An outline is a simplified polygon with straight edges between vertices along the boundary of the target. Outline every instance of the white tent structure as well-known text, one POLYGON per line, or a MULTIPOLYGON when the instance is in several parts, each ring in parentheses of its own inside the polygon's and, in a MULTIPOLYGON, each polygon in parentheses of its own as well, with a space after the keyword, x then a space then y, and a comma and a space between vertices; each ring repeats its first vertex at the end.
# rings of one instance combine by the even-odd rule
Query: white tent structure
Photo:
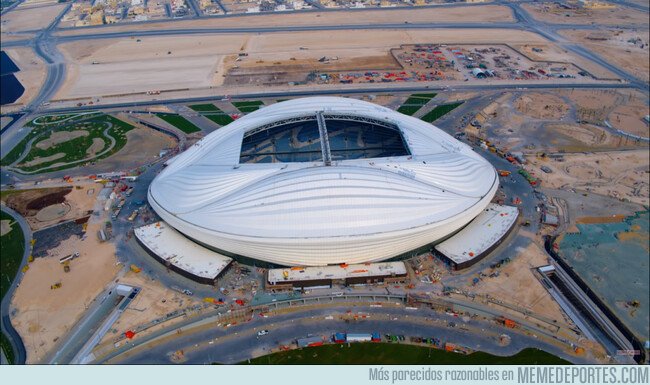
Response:
POLYGON ((249 114, 207 136, 168 162, 168 166, 153 180, 148 193, 149 202, 162 219, 191 239, 223 252, 283 265, 317 266, 330 264, 375 262, 391 258, 434 242, 462 228, 482 211, 493 198, 499 183, 495 168, 467 146, 430 124, 377 105, 353 99, 334 97, 312 97, 277 103, 249 114))

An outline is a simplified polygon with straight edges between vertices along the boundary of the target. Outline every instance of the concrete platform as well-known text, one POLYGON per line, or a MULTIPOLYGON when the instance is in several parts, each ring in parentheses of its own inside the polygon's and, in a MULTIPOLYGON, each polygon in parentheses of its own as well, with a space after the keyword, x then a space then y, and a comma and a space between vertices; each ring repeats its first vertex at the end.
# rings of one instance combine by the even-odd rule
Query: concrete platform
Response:
POLYGON ((516 223, 519 213, 517 207, 509 206, 503 206, 492 203, 490 203, 485 210, 474 219, 464 228, 456 234, 444 241, 434 247, 435 251, 451 262, 452 266, 456 269, 462 269, 470 266, 482 259, 498 246, 503 239, 507 236, 516 223))
POLYGON ((212 251, 192 241, 164 222, 160 221, 152 224, 139 227, 133 230, 138 241, 152 256, 178 273, 201 283, 213 284, 218 277, 230 264, 232 259, 212 251))

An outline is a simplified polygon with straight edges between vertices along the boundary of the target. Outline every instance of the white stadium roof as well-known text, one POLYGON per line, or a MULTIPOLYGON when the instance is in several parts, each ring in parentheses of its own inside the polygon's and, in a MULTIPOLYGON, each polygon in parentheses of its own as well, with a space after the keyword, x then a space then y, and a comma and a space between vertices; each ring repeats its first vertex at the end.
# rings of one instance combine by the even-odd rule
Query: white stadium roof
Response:
POLYGON ((179 268, 197 277, 209 279, 214 279, 229 265, 232 259, 209 250, 191 241, 175 230, 164 222, 160 221, 155 223, 139 227, 134 230, 135 236, 152 252, 162 259, 179 268))
POLYGON ((317 266, 331 264, 381 261, 428 244, 448 235, 469 222, 488 205, 498 186, 498 177, 495 169, 469 147, 430 124, 377 105, 353 99, 333 97, 316 97, 292 100, 271 105, 245 116, 209 135, 175 158, 154 180, 149 189, 149 201, 158 214, 173 227, 193 239, 227 252, 283 265, 317 266))
POLYGON ((468 225, 456 234, 443 242, 435 246, 435 249, 443 254, 457 264, 461 264, 475 258, 479 257, 496 244, 502 240, 515 223, 518 217, 518 211, 517 207, 511 206, 503 206, 490 203, 484 211, 480 214, 468 225))

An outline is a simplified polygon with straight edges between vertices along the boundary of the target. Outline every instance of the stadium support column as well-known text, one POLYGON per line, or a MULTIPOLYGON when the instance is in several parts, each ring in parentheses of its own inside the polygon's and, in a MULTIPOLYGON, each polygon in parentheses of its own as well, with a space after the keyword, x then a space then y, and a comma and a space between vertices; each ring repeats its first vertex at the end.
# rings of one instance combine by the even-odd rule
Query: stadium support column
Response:
POLYGON ((318 126, 320 134, 322 155, 323 161, 325 166, 331 166, 331 155, 329 142, 327 130, 325 120, 323 116, 322 112, 317 112, 317 118, 318 126))

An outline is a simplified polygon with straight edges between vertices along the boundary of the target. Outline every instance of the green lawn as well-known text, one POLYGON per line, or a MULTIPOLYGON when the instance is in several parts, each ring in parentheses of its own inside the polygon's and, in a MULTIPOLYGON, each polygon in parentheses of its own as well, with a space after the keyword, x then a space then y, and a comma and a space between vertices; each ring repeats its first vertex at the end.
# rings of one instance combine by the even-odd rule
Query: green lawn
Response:
POLYGON ((189 107, 193 110, 199 112, 203 112, 220 111, 220 109, 213 104, 209 103, 210 104, 204 104, 190 105, 189 107))
POLYGON ((399 107, 397 111, 403 114, 412 115, 416 112, 430 100, 437 95, 434 93, 430 94, 413 94, 399 107))
POLYGON ((428 113, 421 118, 422 120, 430 123, 438 119, 448 113, 462 104, 463 104, 462 100, 461 102, 451 103, 452 104, 441 105, 437 106, 428 113))
POLYGON ((4 296, 10 285, 17 273, 21 263, 24 251, 24 236, 20 227, 8 213, 0 210, 0 220, 10 220, 13 224, 10 232, 0 237, 0 299, 4 296))
MULTIPOLYGON (((75 119, 53 126, 35 126, 28 136, 24 139, 5 156, 0 163, 4 166, 11 164, 18 159, 31 139, 37 137, 28 154, 15 166, 24 171, 35 171, 52 165, 56 163, 69 163, 83 159, 88 156, 87 151, 93 143, 93 138, 101 138, 104 142, 104 147, 95 153, 100 153, 106 150, 110 144, 109 140, 102 134, 110 122, 112 125, 107 134, 115 139, 115 145, 111 150, 100 156, 94 157, 93 161, 105 158, 119 151, 126 143, 126 133, 131 130, 133 126, 110 115, 101 114, 84 120, 75 119), (60 143, 45 149, 38 148, 36 144, 50 137, 51 132, 64 131, 76 131, 83 130, 88 132, 88 136, 83 136, 60 143), (36 158, 46 157, 63 152, 63 157, 34 165, 28 166, 24 164, 36 158)), ((50 172, 80 166, 76 163, 44 170, 44 172, 50 172)))
POLYGON ((231 104, 237 108, 237 109, 243 113, 248 113, 256 111, 258 109, 263 106, 263 102, 261 101, 241 101, 237 102, 232 102, 231 104))
POLYGON ((176 114, 158 113, 157 116, 177 128, 188 134, 201 131, 201 129, 188 120, 181 116, 176 114))
MULTIPOLYGON (((101 115, 87 120, 68 122, 64 123, 52 129, 35 129, 27 138, 39 137, 33 144, 28 154, 16 166, 24 171, 35 171, 57 163, 68 163, 77 161, 88 157, 87 151, 92 144, 94 138, 101 138, 104 142, 103 148, 95 153, 101 153, 109 147, 110 141, 102 134, 110 122, 112 126, 108 131, 108 135, 114 138, 116 143, 112 149, 103 155, 95 157, 93 161, 107 157, 119 151, 127 142, 126 134, 133 126, 109 115, 101 115), (36 144, 48 138, 51 132, 71 131, 84 130, 88 132, 87 136, 78 137, 55 145, 45 149, 38 148, 36 144), (47 157, 58 153, 64 153, 63 157, 27 167, 26 163, 38 158, 47 157)), ((44 173, 78 166, 78 163, 44 170, 44 173)), ((13 152, 17 151, 19 155, 25 145, 18 145, 8 156, 14 156, 13 152)))
POLYGON ((4 333, 0 333, 0 346, 4 352, 5 355, 10 365, 15 363, 15 358, 14 353, 9 340, 4 333))
POLYGON ((229 115, 224 112, 219 108, 212 104, 200 104, 196 105, 188 106, 195 111, 204 113, 202 115, 207 118, 214 122, 220 126, 224 126, 232 122, 233 120, 229 115))
POLYGON ((501 357, 482 352, 477 352, 467 355, 459 354, 422 346, 417 346, 402 344, 378 343, 357 343, 349 345, 330 344, 318 347, 312 347, 289 351, 280 352, 252 359, 250 364, 263 365, 269 364, 294 365, 425 365, 517 365, 524 365, 536 364, 553 365, 570 364, 569 362, 541 350, 529 348, 509 357, 501 357))
POLYGON ((20 142, 8 153, 3 156, 0 162, 0 165, 6 166, 11 164, 18 159, 24 150, 28 142, 33 138, 45 132, 52 128, 45 125, 34 125, 33 120, 25 125, 33 127, 29 134, 20 142))
POLYGON ((204 117, 211 120, 212 121, 221 126, 224 126, 232 122, 233 122, 233 118, 226 114, 211 114, 207 115, 207 113, 204 117))

